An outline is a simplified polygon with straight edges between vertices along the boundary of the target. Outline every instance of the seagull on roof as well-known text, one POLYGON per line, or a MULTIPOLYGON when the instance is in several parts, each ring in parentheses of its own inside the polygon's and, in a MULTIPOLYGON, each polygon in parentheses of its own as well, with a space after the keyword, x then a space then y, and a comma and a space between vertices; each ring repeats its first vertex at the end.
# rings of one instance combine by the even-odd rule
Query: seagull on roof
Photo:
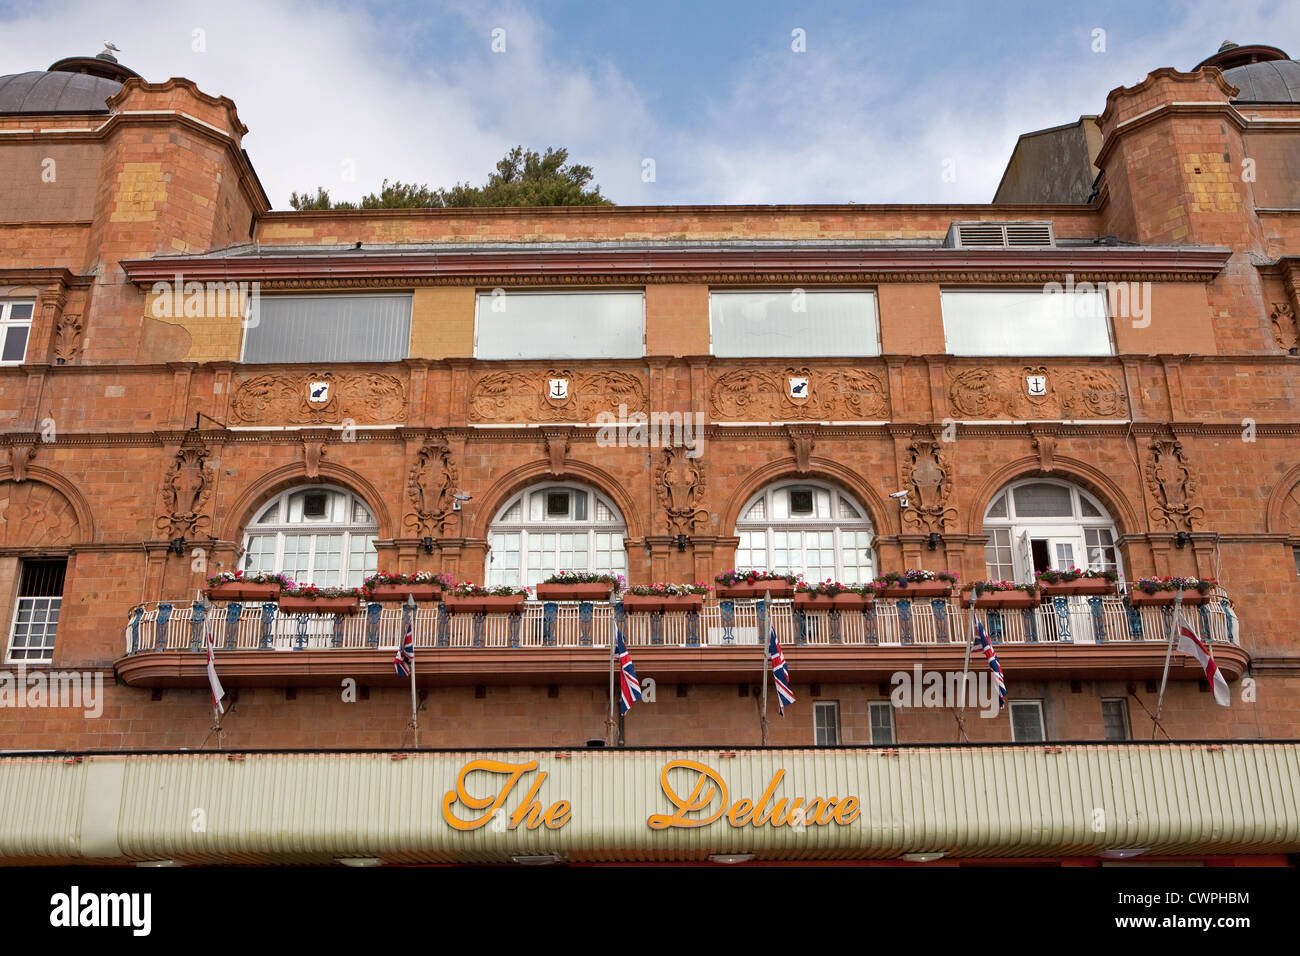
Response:
POLYGON ((109 41, 104 41, 105 51, 120 52, 119 48, 109 41))

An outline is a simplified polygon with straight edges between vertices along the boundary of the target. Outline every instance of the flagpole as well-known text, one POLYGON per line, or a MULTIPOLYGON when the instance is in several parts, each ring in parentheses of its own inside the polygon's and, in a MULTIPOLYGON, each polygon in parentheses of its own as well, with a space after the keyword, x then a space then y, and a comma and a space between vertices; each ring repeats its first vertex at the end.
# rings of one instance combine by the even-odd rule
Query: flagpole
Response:
POLYGON ((766 590, 764 596, 763 605, 763 632, 759 636, 763 652, 763 666, 761 698, 761 713, 760 717, 761 731, 761 745, 766 747, 767 729, 767 709, 768 675, 770 659, 770 636, 771 632, 770 615, 771 611, 770 602, 770 590, 766 590))
POLYGON ((410 684, 411 706, 414 749, 419 750, 418 700, 416 687, 414 639, 415 612, 417 605, 412 593, 408 593, 407 610, 411 618, 412 650, 410 665, 410 684))
POLYGON ((1179 623, 1184 590, 1180 587, 1176 594, 1174 602, 1163 673, 1159 692, 1156 713, 1153 720, 1152 741, 1156 738, 1157 732, 1160 728, 1160 720, 1172 653, 1179 623))
POLYGON ((615 684, 617 620, 617 599, 611 591, 610 604, 610 616, 611 632, 608 636, 609 650, 609 703, 610 709, 607 721, 607 739, 611 747, 616 746, 618 719, 616 715, 616 688, 615 684))
POLYGON ((964 727, 964 712, 966 701, 968 696, 967 685, 970 658, 975 632, 977 592, 972 586, 969 612, 970 616, 967 634, 962 675, 960 686, 960 699, 956 716, 959 733, 958 743, 969 740, 964 727))

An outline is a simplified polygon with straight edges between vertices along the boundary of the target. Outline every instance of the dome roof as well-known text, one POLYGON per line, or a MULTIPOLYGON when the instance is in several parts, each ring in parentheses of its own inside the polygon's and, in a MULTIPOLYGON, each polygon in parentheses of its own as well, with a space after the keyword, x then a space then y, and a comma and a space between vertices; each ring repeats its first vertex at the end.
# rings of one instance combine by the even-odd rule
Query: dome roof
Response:
POLYGON ((104 51, 93 57, 77 56, 60 59, 44 71, 36 71, 0 76, 0 114, 95 113, 108 111, 106 100, 121 90, 123 82, 140 74, 118 62, 111 51, 118 49, 107 42, 104 51))
POLYGON ((1245 103, 1300 103, 1300 62, 1287 59, 1253 63, 1224 70, 1223 76, 1226 81, 1240 90, 1234 102, 1245 103))
POLYGON ((0 77, 0 113, 10 114, 81 113, 108 112, 106 101, 123 87, 121 83, 107 78, 68 72, 32 71, 0 77))

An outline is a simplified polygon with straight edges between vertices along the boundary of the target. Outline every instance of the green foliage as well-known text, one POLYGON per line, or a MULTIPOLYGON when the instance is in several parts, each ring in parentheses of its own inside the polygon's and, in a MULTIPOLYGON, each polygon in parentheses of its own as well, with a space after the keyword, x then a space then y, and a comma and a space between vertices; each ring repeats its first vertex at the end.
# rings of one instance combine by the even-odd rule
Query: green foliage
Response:
POLYGON ((290 200, 292 208, 299 211, 345 209, 504 207, 579 205, 613 205, 610 200, 601 195, 599 185, 590 185, 594 174, 590 166, 567 163, 568 150, 548 148, 544 155, 517 145, 499 161, 483 186, 471 186, 468 182, 431 190, 428 186, 384 180, 379 194, 371 193, 362 198, 360 205, 348 202, 331 202, 328 191, 318 186, 315 195, 293 193, 290 200))

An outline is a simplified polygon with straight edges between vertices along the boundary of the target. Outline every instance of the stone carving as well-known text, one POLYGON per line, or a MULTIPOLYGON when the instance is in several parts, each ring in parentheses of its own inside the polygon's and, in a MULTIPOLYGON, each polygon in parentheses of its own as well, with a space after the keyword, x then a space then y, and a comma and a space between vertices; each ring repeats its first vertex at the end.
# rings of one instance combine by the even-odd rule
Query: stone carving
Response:
POLYGON ((911 528, 927 533, 945 531, 949 523, 957 518, 957 510, 949 505, 953 484, 952 470, 940 443, 929 439, 915 440, 907 447, 907 457, 903 465, 903 488, 909 492, 909 507, 901 512, 903 522, 911 528))
POLYGON ((0 484, 0 546, 13 547, 57 546, 80 540, 79 527, 74 508, 66 497, 55 488, 35 480, 20 485, 9 483, 0 484))
POLYGON ((1050 473, 1054 467, 1055 436, 1041 433, 1035 433, 1032 440, 1033 445, 1039 456, 1040 468, 1044 473, 1050 473))
POLYGON ((707 524, 709 513, 703 506, 706 483, 703 463, 686 456, 684 449, 670 447, 663 449, 663 458, 655 473, 655 488, 660 508, 660 519, 671 535, 690 534, 707 524))
POLYGON ((950 371, 949 396, 951 407, 959 415, 968 419, 1040 419, 1127 418, 1127 405, 1121 385, 1109 372, 1093 367, 1050 369, 1044 366, 1024 366, 1020 368, 975 368, 950 371), (1042 395, 1029 394, 1028 380, 1039 377, 1046 377, 1046 387, 1042 395))
POLYGON ((1296 484, 1290 491, 1281 506, 1281 518, 1283 526, 1289 530, 1292 535, 1300 537, 1300 484, 1296 484))
POLYGON ((807 367, 767 368, 734 369, 718 375, 711 386, 711 414, 714 421, 778 421, 801 420, 837 421, 883 421, 889 417, 888 391, 881 377, 873 372, 857 368, 829 369, 811 369, 807 367), (807 379, 807 386, 794 395, 791 380, 807 379))
POLYGON ((10 446, 9 451, 12 481, 20 483, 26 481, 28 474, 28 465, 36 458, 37 448, 36 444, 15 444, 10 446))
POLYGON ((408 476, 407 491, 413 510, 404 517, 404 526, 416 537, 441 537, 454 515, 454 496, 459 487, 459 473, 452 461, 452 449, 442 436, 434 436, 424 443, 408 476))
POLYGON ((810 471, 810 458, 815 445, 817 427, 808 425, 787 426, 796 465, 796 474, 805 475, 810 471))
POLYGON ((647 389, 641 378, 631 373, 615 370, 574 372, 566 369, 554 369, 543 372, 515 371, 494 372, 478 377, 471 386, 468 415, 471 421, 515 422, 559 422, 592 423, 602 411, 618 416, 621 405, 630 413, 647 411, 647 389), (563 389, 551 387, 556 380, 566 383, 563 389))
POLYGON ((549 471, 551 475, 559 477, 563 475, 565 470, 564 463, 567 456, 569 437, 567 432, 548 432, 543 436, 549 461, 549 471))
POLYGON ((404 421, 407 409, 406 385, 398 376, 372 372, 340 372, 326 371, 291 374, 268 373, 243 379, 237 386, 231 404, 230 421, 236 425, 339 424, 348 421, 357 424, 398 424, 404 421), (326 396, 324 401, 310 401, 309 386, 326 396))
POLYGON ((212 493, 213 484, 208 466, 210 450, 202 444, 187 444, 179 448, 163 481, 162 492, 163 510, 154 525, 168 538, 195 537, 206 533, 210 525, 210 518, 203 513, 212 493))
POLYGON ((83 328, 80 313, 65 313, 60 316, 55 329, 54 349, 56 364, 72 364, 80 353, 83 328))
POLYGON ((1270 317, 1275 345, 1283 351, 1294 354, 1300 346, 1300 327, 1297 323, 1291 304, 1287 302, 1274 303, 1270 317))
POLYGON ((1145 475, 1148 487, 1156 503, 1150 512, 1153 519, 1175 529, 1191 532, 1204 516, 1204 509, 1194 504, 1196 484, 1180 443, 1174 439, 1156 439, 1149 444, 1145 475))
POLYGON ((318 478, 320 474, 321 459, 325 456, 324 441, 317 439, 303 440, 304 466, 306 477, 313 479, 318 478))

